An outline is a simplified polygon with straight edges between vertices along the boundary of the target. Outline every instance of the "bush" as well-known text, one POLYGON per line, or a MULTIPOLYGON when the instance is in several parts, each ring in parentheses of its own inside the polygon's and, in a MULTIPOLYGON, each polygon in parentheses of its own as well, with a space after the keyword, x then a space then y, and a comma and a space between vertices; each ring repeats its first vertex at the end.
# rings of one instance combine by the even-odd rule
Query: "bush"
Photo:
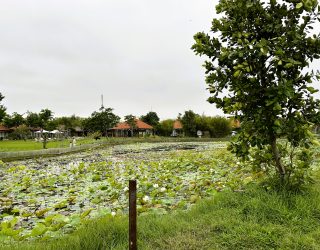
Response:
POLYGON ((12 140, 25 140, 31 137, 31 133, 29 129, 26 125, 21 125, 17 127, 13 132, 9 134, 8 138, 12 140))
POLYGON ((95 132, 91 134, 90 133, 89 137, 95 139, 96 140, 101 139, 102 135, 102 133, 100 132, 95 132))

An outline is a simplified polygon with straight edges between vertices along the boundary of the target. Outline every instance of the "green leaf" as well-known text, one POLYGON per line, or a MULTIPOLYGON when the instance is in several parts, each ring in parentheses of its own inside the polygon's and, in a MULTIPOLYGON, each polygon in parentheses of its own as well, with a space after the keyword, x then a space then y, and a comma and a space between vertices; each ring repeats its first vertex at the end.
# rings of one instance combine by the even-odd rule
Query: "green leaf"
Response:
POLYGON ((232 75, 237 78, 240 74, 241 72, 242 71, 238 70, 232 75))
POLYGON ((281 126, 280 120, 276 119, 278 120, 275 120, 274 125, 279 127, 280 126, 281 126))
POLYGON ((269 106, 273 104, 274 102, 275 104, 275 100, 267 100, 266 102, 266 106, 269 106))
POLYGON ((303 5, 303 3, 301 2, 296 5, 296 9, 300 9, 303 5))
POLYGON ((17 216, 16 218, 15 216, 13 219, 9 221, 5 221, 1 222, 1 228, 4 229, 11 229, 17 224, 18 220, 17 216))
POLYGON ((39 210, 35 212, 36 216, 39 218, 43 217, 45 213, 51 210, 50 208, 44 208, 46 209, 39 210))
POLYGON ((282 109, 280 104, 278 103, 277 102, 273 108, 273 110, 278 111, 280 111, 282 109))
POLYGON ((90 214, 90 212, 94 209, 91 208, 85 211, 81 214, 81 218, 84 218, 90 214))
POLYGON ((33 236, 34 237, 43 235, 48 229, 45 225, 41 223, 37 223, 35 227, 33 228, 31 232, 31 236, 33 236))
POLYGON ((320 146, 320 144, 318 140, 314 139, 315 140, 311 140, 311 143, 316 146, 320 146))
POLYGON ((312 94, 313 94, 319 91, 319 90, 316 89, 312 87, 307 87, 306 89, 312 94))
POLYGON ((59 203, 54 205, 54 208, 57 210, 62 209, 67 207, 67 202, 68 201, 64 200, 59 203))
POLYGON ((260 51, 265 55, 267 55, 268 51, 268 49, 264 47, 260 48, 260 51))
POLYGON ((284 67, 286 68, 290 68, 294 65, 291 63, 286 63, 284 67))
POLYGON ((11 228, 4 228, 0 231, 0 235, 13 236, 15 236, 19 234, 22 230, 23 229, 19 229, 15 230, 11 228))

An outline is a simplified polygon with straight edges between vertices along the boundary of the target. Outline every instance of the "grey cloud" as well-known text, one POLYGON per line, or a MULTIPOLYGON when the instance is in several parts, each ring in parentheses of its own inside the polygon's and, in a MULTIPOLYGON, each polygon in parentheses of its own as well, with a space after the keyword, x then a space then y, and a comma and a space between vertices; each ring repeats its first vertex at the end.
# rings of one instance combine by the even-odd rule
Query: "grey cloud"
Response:
POLYGON ((87 116, 100 107, 100 95, 104 94, 105 106, 114 108, 116 114, 123 116, 130 113, 137 115, 146 114, 151 108, 163 118, 176 117, 179 112, 190 109, 200 113, 204 112, 209 115, 222 114, 206 101, 208 95, 204 78, 203 59, 194 55, 190 48, 193 43, 193 35, 199 31, 209 31, 217 0, 190 0, 186 1, 174 0, 153 1, 149 0, 70 0, 66 1, 26 0, 10 0, 1 2, 0 15, 0 90, 5 96, 5 104, 10 112, 38 111, 42 108, 49 107, 57 116, 74 114, 82 116, 87 116))

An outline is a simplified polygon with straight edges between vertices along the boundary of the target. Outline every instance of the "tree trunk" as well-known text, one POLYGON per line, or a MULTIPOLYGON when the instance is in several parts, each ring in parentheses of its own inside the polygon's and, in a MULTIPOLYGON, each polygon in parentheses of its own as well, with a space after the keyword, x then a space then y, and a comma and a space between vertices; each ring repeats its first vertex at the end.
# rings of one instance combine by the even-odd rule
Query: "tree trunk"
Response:
POLYGON ((43 149, 46 149, 47 140, 46 136, 44 136, 43 141, 43 149))
POLYGON ((274 157, 277 170, 280 176, 281 182, 283 182, 286 174, 286 170, 282 163, 281 158, 277 145, 277 138, 274 136, 272 136, 271 140, 271 144, 273 156, 274 157))

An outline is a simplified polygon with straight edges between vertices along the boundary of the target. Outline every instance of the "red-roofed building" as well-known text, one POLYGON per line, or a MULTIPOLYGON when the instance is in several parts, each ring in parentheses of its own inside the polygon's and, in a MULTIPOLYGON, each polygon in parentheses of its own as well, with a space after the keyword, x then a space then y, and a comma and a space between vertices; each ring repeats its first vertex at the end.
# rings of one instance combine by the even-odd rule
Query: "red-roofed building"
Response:
POLYGON ((0 138, 1 140, 8 137, 9 133, 12 132, 12 129, 10 129, 0 124, 0 138))
MULTIPOLYGON (((9 128, 5 126, 0 124, 0 140, 7 139, 15 139, 10 137, 9 135, 15 131, 15 130, 20 127, 13 127, 9 128)), ((41 129, 42 128, 38 128, 28 127, 30 134, 26 136, 29 138, 35 138, 37 136, 35 132, 41 129)))
POLYGON ((173 130, 171 136, 177 137, 178 136, 182 136, 184 135, 183 130, 183 126, 180 120, 175 120, 173 124, 173 130))
POLYGON ((131 129, 130 125, 128 123, 124 122, 119 123, 114 127, 109 130, 109 135, 111 132, 111 136, 118 137, 126 137, 139 136, 152 135, 154 131, 153 127, 150 125, 138 119, 135 120, 136 125, 135 128, 131 129), (132 132, 133 130, 133 134, 132 136, 132 132))

